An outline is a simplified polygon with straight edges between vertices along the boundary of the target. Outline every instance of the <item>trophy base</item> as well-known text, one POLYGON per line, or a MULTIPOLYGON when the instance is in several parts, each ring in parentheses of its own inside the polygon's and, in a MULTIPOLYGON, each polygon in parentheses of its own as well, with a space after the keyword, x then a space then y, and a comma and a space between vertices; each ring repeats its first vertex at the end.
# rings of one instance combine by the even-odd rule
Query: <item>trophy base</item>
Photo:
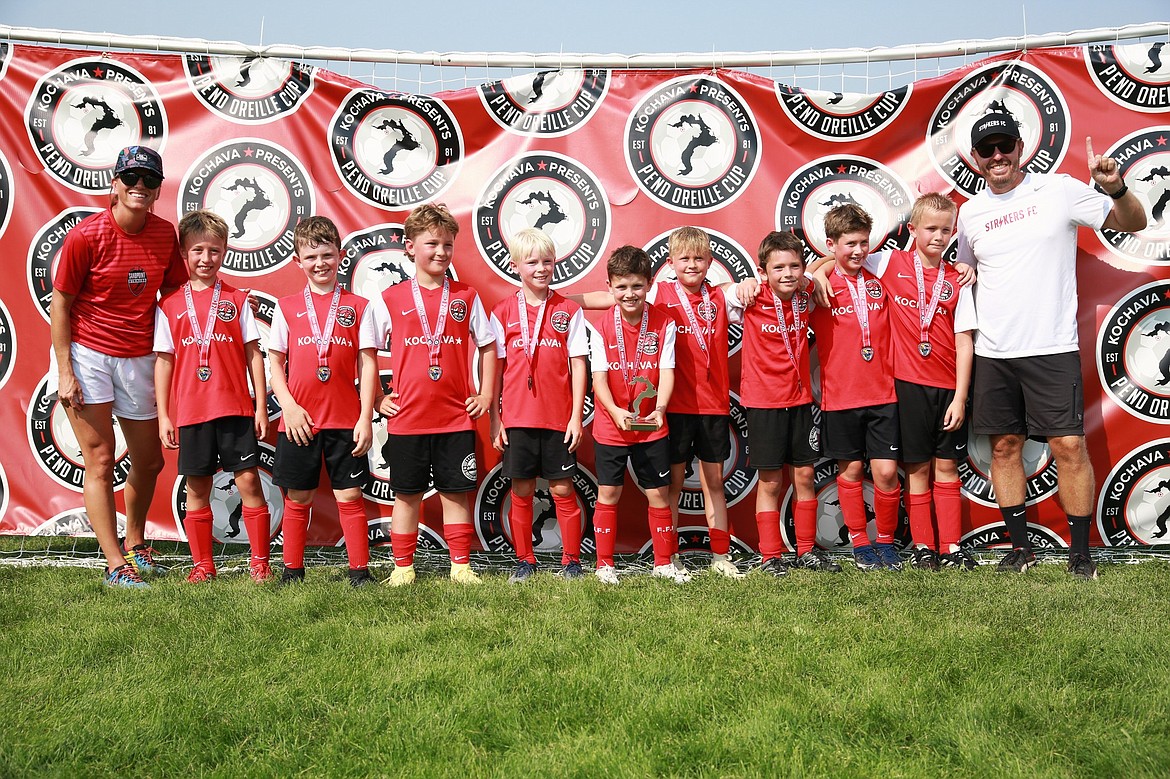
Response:
POLYGON ((635 419, 630 422, 630 431, 644 432, 655 431, 659 429, 659 425, 655 421, 635 419))

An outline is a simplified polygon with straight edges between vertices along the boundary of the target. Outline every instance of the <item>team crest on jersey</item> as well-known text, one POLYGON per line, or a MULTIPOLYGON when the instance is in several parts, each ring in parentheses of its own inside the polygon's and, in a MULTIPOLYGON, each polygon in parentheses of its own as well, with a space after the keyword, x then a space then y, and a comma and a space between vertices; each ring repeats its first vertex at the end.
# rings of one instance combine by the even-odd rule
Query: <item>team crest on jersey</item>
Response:
POLYGON ((1101 385, 1110 399, 1137 418, 1160 424, 1170 424, 1170 281, 1157 281, 1145 285, 1131 292, 1113 307, 1103 321, 1097 336, 1096 363, 1101 385))
POLYGON ((184 54, 184 69, 191 89, 202 103, 216 115, 239 124, 263 124, 277 120, 296 111, 313 89, 316 68, 301 63, 256 55, 219 57, 196 54, 184 54))
POLYGON ((6 384, 12 374, 17 352, 17 341, 14 329, 14 321, 6 305, 0 299, 0 389, 6 384))
POLYGON ((457 298, 450 301, 449 310, 449 314, 453 320, 460 323, 464 322, 468 314, 468 306, 467 301, 457 298))
POLYGON ((1103 155, 1116 159, 1120 173, 1147 212, 1147 227, 1136 233, 1100 230, 1097 235, 1114 256, 1121 260, 1120 266, 1128 270, 1144 270, 1151 266, 1170 267, 1170 167, 1170 126, 1149 127, 1132 133, 1111 146, 1103 155))
POLYGON ((757 123, 744 99, 727 84, 708 76, 683 76, 663 83, 645 95, 628 117, 624 135, 627 166, 638 187, 657 202, 677 212, 704 213, 720 209, 732 202, 746 189, 759 167, 761 142, 757 123))
MULTIPOLYGON (((993 508, 997 507, 995 494, 990 475, 991 459, 991 446, 989 437, 972 433, 968 436, 967 457, 957 463, 963 493, 970 499, 980 504, 993 508)), ((1036 504, 1056 494, 1057 488, 1057 478, 1056 463, 1046 443, 1029 439, 1024 442, 1022 456, 1026 482, 1026 505, 1036 504)))
POLYGON ((49 308, 53 292, 53 278, 62 245, 67 234, 82 220, 93 214, 98 213, 101 209, 77 207, 64 210, 39 229, 29 244, 27 266, 27 276, 30 293, 46 323, 50 321, 49 308))
POLYGON ((839 206, 850 204, 863 208, 874 219, 870 239, 870 251, 907 248, 911 240, 908 226, 913 199, 910 188, 896 173, 874 160, 848 155, 836 155, 815 160, 796 170, 782 186, 776 209, 776 230, 795 233, 804 242, 806 262, 829 253, 823 226, 825 214, 839 206))
POLYGON ((561 334, 567 333, 569 329, 571 321, 571 317, 569 313, 564 311, 555 311, 550 317, 550 324, 554 331, 561 334))
POLYGON ((342 102, 332 119, 329 132, 334 167, 345 186, 355 195, 371 205, 388 210, 406 210, 439 197, 455 180, 465 150, 461 130, 447 105, 435 97, 361 89, 350 93, 342 102))
POLYGON ((262 354, 265 374, 266 400, 267 413, 270 421, 277 419, 282 413, 281 407, 271 389, 271 371, 266 346, 270 341, 271 327, 276 308, 277 299, 263 292, 252 290, 249 295, 256 300, 258 305, 255 315, 255 321, 260 335, 259 344, 262 354))
MULTIPOLYGON (((486 476, 477 493, 474 512, 476 532, 483 549, 490 552, 513 552, 514 544, 509 518, 511 509, 511 479, 503 475, 502 464, 492 469, 486 476)), ((562 549, 562 538, 554 501, 546 479, 537 479, 533 500, 533 550, 538 553, 559 553, 562 549)), ((578 464, 571 475, 577 501, 581 511, 581 552, 587 556, 596 553, 591 523, 598 494, 598 488, 595 477, 578 464)))
MULTIPOLYGON (((716 288, 727 283, 736 283, 748 278, 756 278, 753 259, 739 243, 729 236, 709 228, 703 228, 709 237, 712 260, 707 272, 707 281, 716 288)), ((671 230, 658 235, 643 247, 650 257, 653 270, 653 282, 657 284, 674 281, 677 277, 669 261, 669 238, 671 230)), ((729 354, 736 354, 742 342, 742 325, 728 324, 729 354)), ((705 321, 714 321, 714 317, 708 320, 704 315, 705 321)))
MULTIPOLYGON (((48 375, 39 382, 27 410, 27 430, 30 447, 35 459, 45 472, 56 482, 76 492, 82 492, 85 469, 81 449, 65 412, 58 401, 55 393, 50 397, 48 390, 48 375)), ((130 465, 125 439, 116 418, 114 424, 115 437, 113 475, 113 487, 115 491, 121 490, 125 484, 130 465)))
POLYGON ((1170 52, 1165 49, 1165 41, 1122 45, 1095 44, 1084 47, 1084 58, 1090 76, 1097 87, 1113 101, 1128 109, 1149 113, 1164 113, 1170 105, 1170 52))
MULTIPOLYGON (((758 477, 756 470, 748 465, 747 423, 746 412, 737 393, 731 392, 730 397, 730 414, 728 422, 728 435, 731 445, 730 455, 722 464, 722 476, 727 506, 732 506, 746 497, 755 485, 758 477)), ((693 457, 686 465, 685 478, 679 500, 679 511, 688 514, 704 515, 705 503, 699 479, 699 460, 693 457)))
POLYGON ((1111 471, 1103 484, 1098 500, 1097 522, 1101 537, 1107 546, 1124 547, 1161 545, 1170 545, 1170 439, 1164 438, 1141 445, 1121 458, 1111 471))
POLYGON ((155 87, 133 68, 110 58, 85 58, 66 63, 42 77, 34 88, 25 112, 26 127, 33 147, 42 165, 62 184, 83 194, 106 193, 110 190, 116 156, 124 147, 141 144, 161 150, 166 134, 166 116, 163 104, 155 87))
MULTIPOLYGON (((242 498, 235 482, 235 473, 220 470, 214 473, 210 501, 213 516, 212 527, 212 536, 219 543, 249 544, 247 526, 243 523, 243 507, 242 498)), ((272 477, 274 466, 275 448, 263 442, 259 442, 259 461, 255 463, 261 488, 270 514, 269 538, 274 537, 279 529, 283 514, 283 495, 280 488, 273 483, 272 477)), ((185 520, 187 509, 186 477, 178 476, 172 489, 172 511, 181 541, 186 541, 185 520)))
POLYGON ((127 286, 131 294, 136 297, 140 295, 145 289, 148 282, 148 276, 145 270, 140 267, 133 267, 127 273, 127 286))
MULTIPOLYGON (((381 505, 393 505, 395 501, 395 494, 390 484, 390 446, 386 425, 387 417, 375 410, 373 422, 373 443, 367 455, 370 477, 361 489, 365 497, 381 505)), ((390 394, 393 390, 392 371, 382 370, 379 374, 382 394, 390 394)), ((432 484, 428 483, 428 487, 424 495, 424 499, 437 493, 432 484)), ((390 538, 386 529, 386 540, 390 538)))
MULTIPOLYGON (((852 546, 841 510, 837 489, 837 460, 824 459, 816 463, 814 470, 814 485, 818 507, 816 531, 816 545, 830 551, 852 551, 852 546)), ((796 545, 794 512, 796 500, 794 490, 789 488, 781 509, 781 526, 784 542, 789 549, 795 551, 796 545)), ((864 466, 863 500, 867 521, 867 532, 871 542, 875 542, 877 536, 872 479, 868 464, 864 466)), ((909 521, 904 504, 900 502, 898 512, 898 521, 894 535, 896 546, 904 549, 911 544, 909 521)))
POLYGON ((868 296, 874 299, 880 299, 883 295, 883 288, 878 280, 872 279, 865 280, 865 289, 868 296))
POLYGON ((230 300, 221 300, 218 305, 216 315, 219 320, 228 323, 234 321, 238 315, 238 309, 234 302, 230 300))
POLYGON ((908 102, 912 86, 904 86, 878 94, 861 94, 812 90, 776 83, 775 87, 778 99, 785 112, 794 123, 808 134, 824 140, 839 142, 859 140, 872 136, 886 127, 900 114, 908 102))
MULTIPOLYGON (((964 548, 973 548, 996 549, 1010 548, 1012 544, 1005 525, 1001 522, 984 525, 965 534, 960 540, 960 546, 964 548)), ((1026 524, 1028 540, 1035 551, 1054 551, 1067 547, 1064 541, 1054 530, 1038 524, 1030 523, 1026 524)))
POLYGON ((643 354, 648 355, 653 355, 658 353, 659 349, 659 338, 657 333, 653 332, 647 332, 641 344, 643 354))
POLYGON ((357 314, 355 309, 351 306, 339 306, 336 313, 336 321, 339 326, 345 328, 352 327, 357 321, 357 314))
POLYGON ((709 322, 715 321, 717 314, 717 306, 713 303, 700 303, 695 309, 697 317, 709 322))
MULTIPOLYGON (((87 513, 83 506, 56 514, 35 527, 28 535, 33 536, 62 536, 95 538, 92 526, 87 513)), ((126 517, 122 512, 115 512, 115 526, 119 538, 125 537, 126 517)))
POLYGON ((1016 121, 1023 141, 1019 167, 1026 173, 1050 173, 1060 165, 1068 146, 1069 114, 1067 103, 1053 81, 1034 66, 1017 61, 990 64, 976 69, 950 90, 936 108, 929 123, 927 142, 934 165, 945 178, 969 198, 986 187, 972 156, 970 140, 972 126, 984 115, 990 113, 1007 113, 1016 121))
POLYGON ((609 198, 598 177, 577 160, 556 153, 543 151, 526 154, 510 161, 495 172, 477 198, 474 217, 476 243, 482 255, 499 275, 514 284, 519 284, 519 275, 511 268, 510 241, 519 231, 529 228, 541 229, 552 241, 557 253, 551 285, 555 288, 569 284, 585 276, 601 257, 609 237, 612 221, 609 198))
POLYGON ((498 124, 507 130, 526 136, 558 137, 566 135, 584 126, 595 113, 608 91, 609 71, 602 69, 567 69, 541 71, 479 85, 478 92, 486 110, 498 124))
POLYGON ((302 162, 285 149, 269 141, 253 138, 243 138, 222 143, 206 152, 192 164, 184 176, 179 188, 178 213, 183 214, 203 208, 214 211, 228 223, 229 232, 223 267, 228 272, 241 275, 256 275, 269 272, 289 262, 296 251, 292 232, 298 222, 314 212, 314 196, 306 169, 302 162))

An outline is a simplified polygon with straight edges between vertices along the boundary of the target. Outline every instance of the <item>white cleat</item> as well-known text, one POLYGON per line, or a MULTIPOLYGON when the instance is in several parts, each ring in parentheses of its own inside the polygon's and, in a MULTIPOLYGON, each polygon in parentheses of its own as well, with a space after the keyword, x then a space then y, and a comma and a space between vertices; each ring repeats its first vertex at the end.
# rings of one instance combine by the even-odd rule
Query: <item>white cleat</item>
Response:
POLYGON ((674 565, 670 563, 663 565, 655 566, 652 571, 652 576, 658 578, 663 578, 668 579, 678 584, 684 584, 693 580, 690 574, 685 568, 678 568, 674 565))
POLYGON ((710 570, 720 575, 730 579, 743 579, 747 576, 740 571, 730 559, 728 555, 713 555, 710 570))
POLYGON ((595 571, 595 576, 602 583, 610 585, 616 585, 620 584, 616 570, 613 566, 604 565, 599 567, 595 571))

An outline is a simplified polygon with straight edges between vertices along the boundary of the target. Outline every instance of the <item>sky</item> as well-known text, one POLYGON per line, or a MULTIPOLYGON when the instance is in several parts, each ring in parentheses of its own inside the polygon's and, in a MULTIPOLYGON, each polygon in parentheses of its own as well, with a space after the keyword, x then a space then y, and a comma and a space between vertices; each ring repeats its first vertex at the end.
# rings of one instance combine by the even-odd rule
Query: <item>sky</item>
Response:
POLYGON ((641 53, 735 51, 796 51, 831 48, 865 48, 1061 32, 1151 22, 1170 22, 1167 0, 1043 0, 979 0, 969 3, 907 0, 886 3, 855 0, 730 2, 717 0, 681 0, 672 3, 631 0, 597 0, 588 3, 535 0, 449 0, 445 3, 359 0, 345 2, 196 0, 108 4, 86 0, 0 0, 0 24, 101 33, 172 36, 252 44, 283 44, 418 51, 641 53))

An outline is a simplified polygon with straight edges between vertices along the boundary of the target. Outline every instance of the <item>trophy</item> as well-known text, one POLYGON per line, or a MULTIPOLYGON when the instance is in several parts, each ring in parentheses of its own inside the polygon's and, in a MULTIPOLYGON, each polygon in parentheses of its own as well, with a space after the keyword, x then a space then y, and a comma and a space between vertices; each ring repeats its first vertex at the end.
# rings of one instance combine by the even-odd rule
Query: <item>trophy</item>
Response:
POLYGON ((655 398, 658 391, 648 377, 638 376, 633 379, 633 385, 642 384, 645 388, 636 396, 631 405, 631 410, 633 414, 630 419, 629 427, 630 431, 653 431, 659 428, 657 421, 650 417, 644 417, 637 414, 643 400, 655 398))

